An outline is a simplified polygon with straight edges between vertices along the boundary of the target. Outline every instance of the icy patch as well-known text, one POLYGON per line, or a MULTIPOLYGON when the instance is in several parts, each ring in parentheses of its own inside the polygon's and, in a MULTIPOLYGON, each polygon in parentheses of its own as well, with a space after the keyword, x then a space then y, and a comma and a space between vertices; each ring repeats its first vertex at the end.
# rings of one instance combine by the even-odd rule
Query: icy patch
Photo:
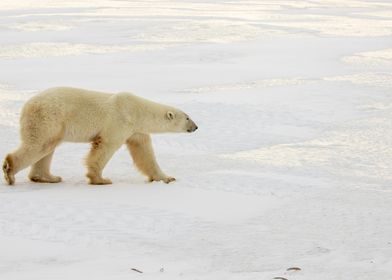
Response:
POLYGON ((255 38, 265 38, 284 35, 292 37, 287 32, 280 30, 271 28, 259 27, 247 23, 222 20, 207 20, 203 21, 198 21, 180 22, 171 26, 166 26, 158 25, 144 33, 136 35, 134 39, 147 42, 175 42, 173 43, 196 42, 223 43, 243 41, 251 40, 255 38))
POLYGON ((213 18, 220 19, 249 20, 257 20, 262 17, 271 15, 271 11, 281 10, 282 7, 266 5, 258 5, 254 4, 244 5, 237 3, 228 4, 210 3, 195 3, 165 2, 161 2, 162 6, 151 6, 151 4, 145 4, 139 3, 133 6, 109 8, 105 8, 94 11, 86 15, 98 16, 127 17, 135 16, 142 17, 194 17, 200 20, 213 18))
POLYGON ((388 48, 390 49, 386 49, 375 51, 363 52, 357 53, 353 55, 345 57, 342 60, 347 63, 356 64, 364 64, 373 66, 374 65, 392 65, 392 48, 388 48))
POLYGON ((357 13, 360 15, 375 17, 386 18, 392 18, 392 11, 388 10, 382 10, 384 11, 371 12, 357 13))
POLYGON ((30 1, 26 0, 17 1, 11 0, 3 0, 0 10, 59 8, 90 8, 95 7, 100 9, 94 12, 99 15, 112 16, 126 16, 130 15, 149 16, 153 15, 158 16, 162 15, 171 16, 204 16, 219 15, 223 17, 230 17, 248 19, 258 19, 261 12, 275 12, 290 9, 302 9, 305 11, 313 9, 332 8, 353 8, 364 9, 375 8, 384 9, 392 7, 391 3, 383 2, 379 2, 375 3, 363 1, 349 0, 342 1, 336 0, 329 0, 313 1, 309 0, 299 1, 289 1, 285 0, 271 1, 230 1, 226 2, 200 1, 167 1, 163 0, 149 1, 126 1, 104 0, 97 0, 91 1, 87 0, 79 1, 71 1, 61 0, 57 1, 43 0, 30 1))
MULTIPOLYGON (((358 18, 358 16, 340 16, 327 11, 338 8, 375 9, 375 13, 386 13, 392 6, 388 3, 368 3, 360 1, 247 1, 215 3, 154 1, 155 3, 139 1, 46 1, 11 1, 7 0, 2 3, 0 10, 35 9, 29 14, 17 14, 9 17, 42 16, 46 17, 65 16, 72 16, 83 17, 89 21, 102 20, 106 21, 131 20, 146 18, 150 21, 156 20, 157 24, 152 27, 143 26, 141 34, 137 34, 136 39, 152 42, 207 42, 222 43, 274 37, 297 37, 316 32, 323 35, 334 36, 387 36, 392 34, 391 21, 386 18, 358 18), (54 9, 59 8, 75 8, 71 11, 63 11, 59 10, 43 11, 39 14, 34 10, 40 9, 54 9), (328 14, 312 14, 319 9, 325 9, 328 14), (291 10, 295 9, 295 13, 291 10)), ((11 28, 30 31, 49 30, 62 31, 73 27, 66 25, 38 22, 18 24, 11 28)))
POLYGON ((224 91, 241 90, 248 89, 261 88, 281 86, 291 86, 300 85, 312 82, 314 81, 312 80, 300 78, 276 78, 274 79, 266 79, 247 82, 243 82, 230 84, 216 85, 200 87, 193 88, 189 89, 179 90, 179 92, 190 93, 210 93, 224 91))
POLYGON ((357 85, 374 86, 379 87, 383 87, 392 88, 392 74, 390 73, 360 73, 358 74, 347 75, 328 77, 324 78, 324 80, 329 81, 337 81, 350 82, 357 85))
POLYGON ((76 8, 100 6, 106 3, 107 6, 111 2, 116 2, 114 1, 96 1, 98 0, 90 1, 72 1, 62 0, 58 1, 46 0, 37 0, 33 1, 27 0, 16 1, 12 0, 1 0, 0 10, 5 10, 28 9, 35 9, 60 8, 58 7, 65 8, 76 8))
POLYGON ((390 20, 368 19, 349 17, 323 15, 303 15, 299 21, 276 22, 268 23, 277 26, 282 26, 290 28, 304 29, 308 31, 316 31, 322 35, 333 36, 342 36, 365 37, 387 36, 392 35, 392 23, 390 20))
POLYGON ((360 106, 359 108, 365 111, 370 112, 374 111, 387 110, 392 111, 392 103, 388 103, 376 102, 371 104, 360 106))
POLYGON ((23 104, 31 95, 35 91, 18 91, 6 85, 0 85, 0 125, 16 127, 18 126, 20 110, 23 104))
POLYGON ((55 23, 39 22, 26 22, 24 23, 19 23, 14 25, 8 26, 8 28, 23 31, 30 31, 34 32, 39 31, 61 31, 73 29, 75 27, 68 24, 55 23))
POLYGON ((35 42, 37 43, 32 43, 13 45, 4 45, 0 46, 0 57, 7 58, 28 58, 39 57, 62 56, 80 55, 89 54, 100 54, 122 52, 129 52, 146 51, 162 49, 166 46, 162 45, 105 45, 83 44, 62 43, 48 42, 35 42))
POLYGON ((387 107, 384 113, 388 115, 384 118, 379 118, 365 119, 353 122, 341 129, 330 133, 324 137, 300 143, 275 145, 265 148, 258 149, 223 155, 222 157, 235 160, 240 159, 258 163, 265 166, 284 168, 299 168, 303 170, 317 169, 329 173, 346 177, 356 177, 376 180, 380 178, 392 180, 392 167, 391 163, 392 153, 390 146, 392 142, 392 135, 384 132, 392 130, 392 126, 390 121, 391 111, 387 107))
MULTIPOLYGON (((192 8, 183 9, 169 6, 165 9, 159 8, 140 9, 134 8, 99 9, 88 15, 92 16, 119 17, 129 18, 136 17, 180 17, 179 19, 168 21, 166 19, 160 20, 160 24, 145 28, 143 33, 135 35, 134 39, 149 42, 200 42, 225 43, 275 37, 301 37, 316 34, 331 36, 353 36, 358 37, 373 36, 387 36, 392 34, 391 20, 385 19, 359 18, 347 16, 307 14, 308 10, 304 10, 304 14, 295 14, 283 13, 280 9, 265 12, 266 5, 242 6, 236 3, 232 5, 210 5, 197 5, 192 8), (192 17, 192 20, 185 21, 180 18, 185 16, 192 17)), ((307 8, 312 7, 312 3, 307 3, 294 8, 307 8)), ((313 6, 317 8, 334 6, 323 4, 313 6)))

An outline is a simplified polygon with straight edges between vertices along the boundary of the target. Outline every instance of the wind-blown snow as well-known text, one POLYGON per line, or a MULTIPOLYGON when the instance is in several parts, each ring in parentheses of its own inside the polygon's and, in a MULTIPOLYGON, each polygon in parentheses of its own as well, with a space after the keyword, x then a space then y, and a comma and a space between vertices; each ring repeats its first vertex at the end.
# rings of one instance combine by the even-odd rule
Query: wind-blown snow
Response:
POLYGON ((165 172, 178 179, 174 184, 148 183, 135 169, 125 148, 116 153, 103 173, 115 182, 110 186, 89 186, 85 182, 83 160, 90 146, 84 144, 63 144, 56 151, 52 172, 63 177, 64 182, 52 185, 31 183, 27 179, 28 169, 18 174, 15 187, 0 185, 0 279, 175 279, 236 280, 285 278, 289 280, 309 279, 392 279, 392 100, 391 96, 392 82, 392 3, 388 1, 337 0, 213 1, 131 1, 1 0, 0 8, 0 157, 18 146, 18 117, 24 102, 38 91, 54 86, 73 86, 112 92, 127 91, 182 108, 198 123, 199 131, 189 135, 155 135, 153 139, 158 161, 165 172), (291 266, 302 269, 287 271, 291 266))

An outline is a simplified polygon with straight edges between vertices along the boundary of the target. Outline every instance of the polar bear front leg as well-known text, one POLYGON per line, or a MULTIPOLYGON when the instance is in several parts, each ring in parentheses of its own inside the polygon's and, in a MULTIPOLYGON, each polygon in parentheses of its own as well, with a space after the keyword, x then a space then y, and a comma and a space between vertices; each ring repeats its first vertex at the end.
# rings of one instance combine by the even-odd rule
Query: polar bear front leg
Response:
POLYGON ((106 140, 100 136, 98 136, 93 139, 92 143, 92 147, 87 157, 86 162, 87 167, 88 171, 86 175, 89 180, 89 184, 99 185, 110 184, 112 183, 111 180, 102 177, 102 172, 107 163, 113 155, 119 148, 122 144, 120 143, 111 142, 106 140))
POLYGON ((132 157, 136 166, 141 172, 147 176, 150 182, 155 181, 162 181, 168 183, 175 181, 175 178, 165 175, 161 170, 155 158, 150 135, 140 133, 136 133, 128 139, 126 143, 132 157))

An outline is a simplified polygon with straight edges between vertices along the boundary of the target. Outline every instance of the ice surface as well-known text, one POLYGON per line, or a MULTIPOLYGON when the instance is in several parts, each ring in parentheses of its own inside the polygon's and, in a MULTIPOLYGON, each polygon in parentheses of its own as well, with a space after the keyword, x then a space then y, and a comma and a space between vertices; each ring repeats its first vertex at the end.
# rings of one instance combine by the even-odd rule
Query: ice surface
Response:
POLYGON ((0 157, 18 146, 18 117, 23 103, 38 91, 54 86, 73 86, 112 92, 127 91, 182 108, 198 123, 199 130, 193 135, 154 135, 153 140, 158 160, 163 170, 179 180, 172 184, 147 184, 133 166, 125 148, 117 152, 103 173, 115 183, 110 186, 90 186, 85 183, 83 159, 89 148, 86 144, 62 144, 54 156, 53 173, 63 177, 64 183, 51 185, 31 183, 27 179, 27 169, 18 175, 15 187, 0 185, 0 279, 171 279, 235 280, 284 278, 309 280, 352 279, 392 279, 392 100, 391 96, 392 82, 392 3, 388 1, 337 0, 213 1, 130 1, 2 0, 0 5, 0 157), (286 271, 290 267, 300 267, 301 271, 286 271))

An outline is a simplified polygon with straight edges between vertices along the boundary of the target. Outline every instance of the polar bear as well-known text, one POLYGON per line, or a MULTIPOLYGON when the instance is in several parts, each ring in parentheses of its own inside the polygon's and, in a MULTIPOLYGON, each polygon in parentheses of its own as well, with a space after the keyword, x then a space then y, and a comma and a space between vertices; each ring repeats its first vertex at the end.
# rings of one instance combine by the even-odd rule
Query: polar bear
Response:
POLYGON ((17 150, 7 155, 4 161, 3 170, 5 179, 9 185, 13 185, 15 181, 15 174, 21 170, 31 165, 29 176, 30 180, 34 182, 56 183, 62 181, 61 177, 55 176, 50 173, 50 164, 55 148, 62 142, 92 142, 92 147, 86 159, 87 173, 89 184, 111 184, 110 180, 102 177, 102 172, 105 166, 115 152, 125 143, 128 148, 137 168, 148 177, 149 181, 162 181, 166 183, 172 182, 176 179, 166 175, 160 168, 155 158, 151 141, 150 133, 179 132, 194 132, 198 127, 185 113, 173 107, 153 102, 129 93, 123 93, 111 94, 75 88, 63 87, 49 89, 31 98, 23 107, 20 120, 21 145, 17 150))

